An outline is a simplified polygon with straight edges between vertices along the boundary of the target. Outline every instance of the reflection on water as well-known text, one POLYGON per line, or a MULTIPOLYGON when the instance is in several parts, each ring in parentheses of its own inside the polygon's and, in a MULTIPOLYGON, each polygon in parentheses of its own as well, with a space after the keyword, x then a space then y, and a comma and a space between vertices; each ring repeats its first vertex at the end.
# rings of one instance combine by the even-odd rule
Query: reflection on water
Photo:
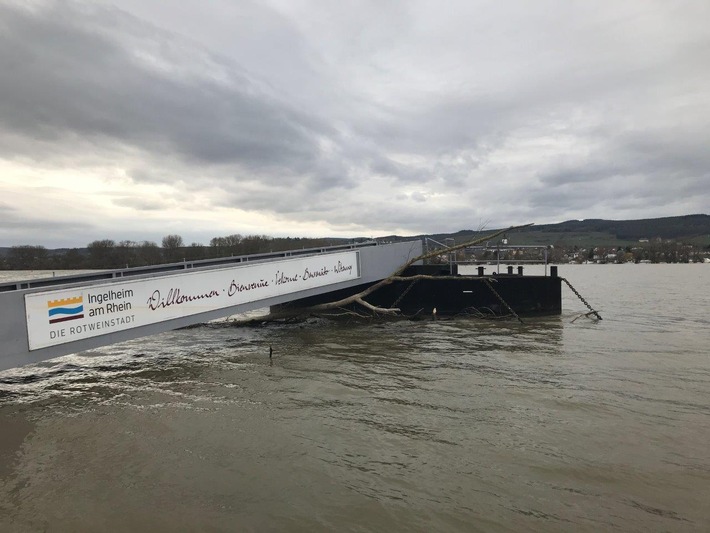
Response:
POLYGON ((338 323, 317 320, 284 326, 245 327, 217 324, 172 332, 0 373, 0 531, 146 530, 437 531, 703 530, 709 522, 710 453, 707 444, 710 434, 710 364, 707 359, 710 325, 704 311, 710 268, 702 266, 571 266, 561 271, 603 313, 604 321, 571 320, 585 310, 572 294, 565 295, 563 316, 529 320, 524 324, 460 319, 416 322, 338 323))

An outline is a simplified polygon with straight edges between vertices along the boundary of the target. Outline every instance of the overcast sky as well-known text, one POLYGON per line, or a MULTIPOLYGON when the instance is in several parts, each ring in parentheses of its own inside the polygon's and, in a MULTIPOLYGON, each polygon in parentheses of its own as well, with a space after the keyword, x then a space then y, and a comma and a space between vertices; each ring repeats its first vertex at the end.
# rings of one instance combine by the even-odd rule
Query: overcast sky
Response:
POLYGON ((188 244, 234 233, 282 236, 371 236, 454 231, 532 222, 548 223, 577 218, 643 218, 710 212, 710 3, 706 0, 475 1, 471 0, 259 0, 104 0, 95 2, 0 0, 0 246, 37 243, 48 247, 83 246, 94 239, 153 240, 178 232, 188 244))

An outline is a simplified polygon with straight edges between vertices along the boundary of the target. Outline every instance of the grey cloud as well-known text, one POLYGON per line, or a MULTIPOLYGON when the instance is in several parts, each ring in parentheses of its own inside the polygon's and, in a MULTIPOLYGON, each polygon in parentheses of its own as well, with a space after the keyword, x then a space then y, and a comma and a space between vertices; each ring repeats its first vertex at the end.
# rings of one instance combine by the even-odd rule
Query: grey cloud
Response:
POLYGON ((539 177, 540 187, 529 195, 529 200, 543 207, 564 207, 582 212, 587 201, 587 208, 597 205, 643 208, 657 212, 674 202, 696 205, 702 211, 706 210, 702 198, 706 199, 710 188, 710 155, 702 144, 694 139, 684 138, 681 132, 676 131, 677 137, 669 134, 673 129, 660 131, 640 132, 624 132, 608 135, 597 150, 580 161, 573 161, 547 171, 539 177))
POLYGON ((6 73, 1 80, 0 122, 4 129, 14 131, 29 138, 49 139, 67 144, 75 136, 132 145, 168 157, 176 155, 196 164, 222 164, 235 162, 257 168, 273 167, 308 168, 319 154, 313 137, 326 131, 322 124, 278 100, 237 68, 222 63, 213 75, 225 77, 215 81, 198 70, 204 66, 204 57, 191 57, 190 49, 181 50, 165 35, 116 10, 81 7, 73 3, 61 3, 38 13, 2 6, 0 12, 5 27, 0 38, 0 67, 6 73), (152 69, 150 59, 141 60, 140 53, 152 56, 158 65, 152 69))
POLYGON ((301 4, 185 1, 185 10, 166 12, 163 2, 127 0, 117 7, 47 0, 34 10, 0 5, 0 157, 39 168, 88 166, 123 169, 134 183, 166 186, 165 205, 118 191, 113 204, 140 210, 189 209, 190 197, 206 191, 212 207, 236 208, 298 222, 327 221, 335 227, 397 228, 412 232, 456 230, 487 220, 493 225, 627 214, 630 218, 670 214, 669 209, 705 211, 710 203, 710 101, 704 88, 710 45, 703 23, 709 8, 693 4, 677 9, 646 1, 592 7, 571 3, 499 4, 453 3, 446 13, 429 2, 360 3, 356 12, 345 4, 301 4))
POLYGON ((140 211, 158 211, 167 207, 167 203, 153 200, 148 200, 143 198, 126 196, 124 197, 119 197, 112 200, 112 203, 118 206, 131 208, 140 211))
POLYGON ((402 164, 382 156, 375 156, 370 164, 368 169, 374 174, 379 174, 394 177, 401 181, 409 183, 420 183, 428 181, 432 178, 431 174, 425 170, 408 165, 402 164))
POLYGON ((31 218, 23 215, 16 209, 10 206, 0 204, 0 236, 4 243, 15 244, 46 244, 50 242, 63 242, 67 235, 81 235, 94 228, 90 225, 82 222, 71 221, 69 217, 58 214, 54 216, 38 213, 31 218))

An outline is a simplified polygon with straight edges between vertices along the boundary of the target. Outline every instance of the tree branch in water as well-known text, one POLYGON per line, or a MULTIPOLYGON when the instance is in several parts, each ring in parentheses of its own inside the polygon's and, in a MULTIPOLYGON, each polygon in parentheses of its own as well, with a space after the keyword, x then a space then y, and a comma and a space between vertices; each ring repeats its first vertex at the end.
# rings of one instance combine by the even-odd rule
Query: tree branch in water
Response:
POLYGON ((392 315, 400 312, 399 308, 381 308, 368 303, 364 298, 381 288, 395 281, 435 278, 441 278, 437 276, 421 277, 422 275, 400 276, 405 270, 417 262, 479 244, 492 239, 500 235, 533 225, 533 223, 517 226, 512 226, 470 241, 423 254, 411 259, 405 263, 389 276, 358 293, 337 301, 317 305, 301 309, 301 313, 316 313, 332 309, 345 307, 356 303, 375 313, 392 315))

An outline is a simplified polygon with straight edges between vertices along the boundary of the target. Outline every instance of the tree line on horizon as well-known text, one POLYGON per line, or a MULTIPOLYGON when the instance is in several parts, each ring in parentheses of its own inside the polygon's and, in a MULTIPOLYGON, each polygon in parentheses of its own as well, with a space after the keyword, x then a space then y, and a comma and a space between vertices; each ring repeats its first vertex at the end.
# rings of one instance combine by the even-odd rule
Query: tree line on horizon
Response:
POLYGON ((348 242, 347 240, 328 238, 276 238, 265 235, 245 235, 235 234, 211 239, 209 245, 194 243, 186 245, 180 235, 173 234, 163 237, 160 245, 152 241, 115 241, 110 239, 96 240, 88 244, 86 248, 75 248, 59 250, 50 250, 43 246, 29 245, 21 245, 10 247, 4 257, 0 257, 0 270, 40 270, 117 269, 155 265, 165 263, 199 260, 316 247, 322 247, 348 242))
MULTIPOLYGON (((171 234, 163 237, 160 245, 152 241, 117 241, 106 239, 93 241, 84 248, 52 250, 43 246, 21 245, 0 250, 0 270, 67 270, 90 269, 120 269, 186 261, 194 261, 217 258, 307 248, 317 248, 363 240, 357 239, 287 237, 276 238, 265 235, 247 235, 235 234, 212 238, 208 245, 197 243, 185 244, 181 235, 171 234)), ((614 247, 605 246, 600 250, 598 246, 590 245, 583 247, 555 242, 555 246, 550 248, 550 261, 555 263, 573 261, 594 260, 598 257, 605 257, 613 252, 616 257, 634 261, 669 262, 691 262, 702 261, 710 257, 710 245, 692 245, 675 239, 645 239, 645 244, 636 243, 632 246, 614 247)), ((439 236, 439 238, 450 237, 456 242, 467 239, 465 232, 439 236)), ((679 218, 702 219, 709 218, 705 214, 679 218)), ((397 236, 389 236, 384 241, 399 240, 397 236)))

